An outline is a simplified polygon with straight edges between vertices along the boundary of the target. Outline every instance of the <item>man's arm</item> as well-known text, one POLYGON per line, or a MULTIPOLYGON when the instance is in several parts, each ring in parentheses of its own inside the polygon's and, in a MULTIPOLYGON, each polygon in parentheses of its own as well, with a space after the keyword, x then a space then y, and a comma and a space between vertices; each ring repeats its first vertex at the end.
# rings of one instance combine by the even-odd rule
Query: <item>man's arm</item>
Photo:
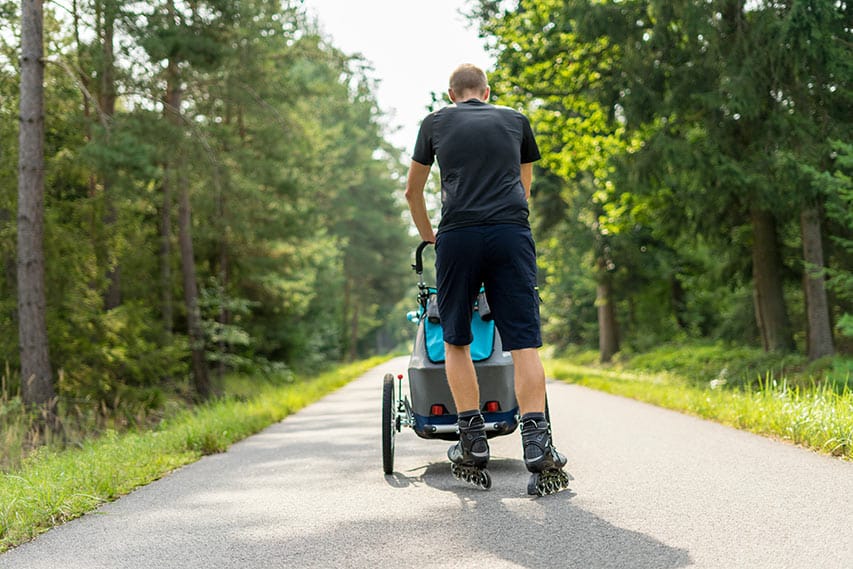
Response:
POLYGON ((533 162, 523 163, 522 162, 520 171, 521 175, 521 181, 525 191, 525 196, 528 201, 530 198, 533 175, 533 162))
POLYGON ((431 167, 412 160, 407 178, 407 184, 405 194, 413 220, 423 241, 435 243, 435 235, 427 211, 424 194, 424 190, 429 174, 431 167))

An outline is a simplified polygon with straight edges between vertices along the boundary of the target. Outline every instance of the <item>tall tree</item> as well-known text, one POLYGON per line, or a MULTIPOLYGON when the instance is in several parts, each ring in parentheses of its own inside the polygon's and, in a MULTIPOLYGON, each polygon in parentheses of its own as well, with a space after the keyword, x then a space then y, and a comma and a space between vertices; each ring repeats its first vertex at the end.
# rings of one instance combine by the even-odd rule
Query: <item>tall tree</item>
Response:
MULTIPOLYGON (((565 221, 575 229, 573 238, 581 240, 591 249, 583 261, 595 284, 595 305, 597 309, 598 341, 601 362, 610 361, 619 348, 619 320, 616 307, 618 297, 613 273, 623 260, 615 258, 612 242, 622 238, 612 232, 606 210, 607 196, 614 191, 609 160, 625 149, 621 139, 624 128, 615 117, 612 104, 598 102, 596 93, 601 93, 602 98, 612 97, 613 90, 603 79, 615 62, 605 43, 583 43, 574 31, 568 3, 547 0, 540 2, 519 2, 518 9, 502 8, 500 2, 481 2, 482 31, 496 38, 497 66, 490 79, 498 103, 507 106, 526 105, 543 152, 542 166, 562 178, 562 202, 571 206, 567 213, 575 219, 565 221)), ((555 242, 557 249, 552 252, 547 245, 543 247, 543 258, 562 254, 565 244, 555 242)))
POLYGON ((771 213, 758 207, 751 208, 750 215, 753 242, 752 251, 753 285, 755 316, 761 334, 762 344, 766 351, 790 351, 793 347, 792 331, 784 297, 782 271, 782 258, 780 253, 775 219, 771 213))
POLYGON ((178 221, 181 265, 182 271, 185 306, 187 314, 187 323, 192 362, 192 367, 194 383, 197 394, 203 399, 207 399, 212 393, 206 358, 205 339, 202 326, 192 233, 192 215, 190 199, 190 188, 186 173, 178 171, 179 208, 178 221))
MULTIPOLYGON (((774 146, 766 140, 767 119, 773 112, 770 96, 771 78, 760 68, 764 59, 761 55, 760 41, 764 27, 746 12, 746 3, 742 0, 725 0, 716 7, 719 23, 710 27, 709 32, 719 57, 716 88, 719 96, 727 98, 715 101, 715 109, 723 113, 723 121, 718 122, 721 128, 706 122, 706 128, 721 144, 719 150, 726 160, 737 166, 741 174, 732 178, 733 185, 728 191, 750 197, 749 216, 752 230, 753 287, 756 318, 765 351, 791 351, 794 347, 793 334, 783 288, 783 263, 778 241, 777 221, 764 195, 765 189, 750 180, 757 178, 762 186, 770 181, 754 172, 754 164, 763 167, 763 160, 755 158, 774 146)), ((711 12, 706 17, 710 20, 711 12)))
POLYGON ((827 197, 810 172, 831 170, 832 141, 848 136, 853 126, 853 84, 853 45, 843 39, 850 36, 849 24, 853 10, 849 3, 835 3, 824 0, 800 0, 780 3, 765 7, 769 22, 767 26, 777 41, 770 44, 768 60, 773 72, 772 95, 783 104, 775 130, 783 142, 778 157, 778 166, 798 188, 800 216, 799 221, 804 269, 803 278, 807 332, 806 337, 808 358, 815 359, 834 354, 830 309, 825 283, 828 255, 825 255, 824 230, 825 205, 827 197))
POLYGON ((21 22, 21 65, 18 206, 18 311, 22 390, 23 399, 27 404, 43 408, 52 420, 55 414, 56 402, 49 353, 46 319, 45 262, 43 245, 44 225, 44 90, 43 6, 42 0, 23 0, 21 22))
POLYGON ((810 361, 834 354, 834 348, 824 271, 826 266, 824 260, 820 210, 816 207, 806 207, 801 212, 801 236, 803 251, 803 258, 806 266, 804 272, 804 285, 807 319, 807 353, 810 361))
MULTIPOLYGON (((111 128, 116 105, 115 28, 120 6, 116 0, 96 0, 96 8, 97 30, 101 47, 100 62, 98 73, 100 81, 99 90, 99 107, 103 117, 105 142, 109 145, 111 128)), ((121 302, 121 270, 115 254, 108 249, 105 261, 106 267, 107 288, 104 294, 104 305, 107 310, 117 307, 121 302)), ((101 180, 104 202, 104 214, 103 218, 104 232, 108 237, 113 234, 118 215, 117 211, 113 174, 107 167, 101 173, 101 180)))
POLYGON ((195 248, 192 227, 193 223, 190 179, 189 175, 192 138, 192 131, 183 112, 187 76, 192 74, 194 66, 212 67, 217 64, 220 50, 216 40, 224 22, 217 20, 228 7, 226 2, 194 2, 180 8, 174 0, 166 0, 146 16, 147 25, 137 30, 142 36, 142 44, 155 62, 166 61, 165 69, 161 70, 165 90, 161 98, 168 136, 168 147, 163 148, 165 165, 161 183, 162 195, 160 228, 162 312, 168 321, 172 312, 171 297, 171 225, 173 200, 178 202, 178 242, 186 322, 190 345, 193 381, 198 397, 205 399, 212 394, 205 352, 205 340, 199 302, 195 248))
MULTIPOLYGON (((165 113, 170 119, 176 131, 178 142, 172 159, 168 164, 164 178, 174 182, 178 196, 178 237, 185 307, 192 362, 193 379, 197 395, 206 400, 212 393, 205 353, 205 339, 202 326, 192 233, 192 210, 190 198, 190 187, 187 172, 185 140, 183 135, 182 98, 181 76, 178 70, 180 51, 170 54, 167 64, 166 79, 167 90, 165 100, 169 102, 165 113)), ((180 29, 174 0, 167 0, 167 11, 169 22, 180 29)), ((169 196, 171 192, 164 191, 164 196, 169 196)), ((169 188, 166 182, 163 188, 169 188)), ((164 199, 164 211, 167 204, 164 199)))

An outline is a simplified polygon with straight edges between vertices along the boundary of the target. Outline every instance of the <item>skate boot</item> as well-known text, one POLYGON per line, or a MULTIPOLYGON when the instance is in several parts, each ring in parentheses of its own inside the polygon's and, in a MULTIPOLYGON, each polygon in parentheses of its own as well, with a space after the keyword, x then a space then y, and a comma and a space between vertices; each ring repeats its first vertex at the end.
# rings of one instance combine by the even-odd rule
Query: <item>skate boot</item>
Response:
POLYGON ((543 413, 528 413, 523 416, 521 422, 521 429, 525 466, 532 473, 527 486, 527 494, 543 496, 555 493, 568 488, 569 477, 563 469, 567 462, 566 458, 555 449, 552 442, 550 426, 543 413))
POLYGON ((470 483, 482 489, 487 489, 491 487, 491 479, 486 467, 490 456, 488 443, 484 428, 484 420, 479 411, 467 411, 459 414, 458 425, 460 440, 448 449, 447 455, 451 463, 451 472, 454 478, 470 483))

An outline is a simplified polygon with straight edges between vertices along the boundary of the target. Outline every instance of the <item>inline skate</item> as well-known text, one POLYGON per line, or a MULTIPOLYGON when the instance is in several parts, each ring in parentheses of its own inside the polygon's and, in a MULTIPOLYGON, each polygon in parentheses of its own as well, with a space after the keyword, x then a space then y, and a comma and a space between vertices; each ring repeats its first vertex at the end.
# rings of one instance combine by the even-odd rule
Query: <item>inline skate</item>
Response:
POLYGON ((543 496, 556 493, 568 488, 570 478, 563 468, 567 462, 567 458, 555 449, 552 442, 550 425, 543 414, 529 413, 522 417, 521 428, 525 467, 532 473, 527 486, 527 494, 543 496))
POLYGON ((491 488, 491 477, 486 467, 490 458, 489 447, 484 428, 484 420, 479 411, 460 413, 458 420, 458 427, 460 440, 448 449, 447 455, 451 463, 451 472, 455 479, 459 479, 483 489, 491 488))

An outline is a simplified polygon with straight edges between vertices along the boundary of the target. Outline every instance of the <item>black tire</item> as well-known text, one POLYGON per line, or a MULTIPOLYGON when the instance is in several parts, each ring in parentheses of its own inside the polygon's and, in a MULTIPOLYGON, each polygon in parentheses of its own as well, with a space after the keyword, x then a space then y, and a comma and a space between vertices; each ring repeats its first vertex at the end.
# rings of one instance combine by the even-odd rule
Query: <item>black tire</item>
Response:
POLYGON ((490 475, 487 470, 482 470, 480 474, 479 485, 482 489, 487 490, 491 488, 492 484, 492 480, 490 475))
POLYGON ((396 429, 396 403, 394 395, 394 375, 389 373, 385 375, 383 383, 382 435, 383 470, 385 474, 392 474, 394 465, 394 441, 396 429))

